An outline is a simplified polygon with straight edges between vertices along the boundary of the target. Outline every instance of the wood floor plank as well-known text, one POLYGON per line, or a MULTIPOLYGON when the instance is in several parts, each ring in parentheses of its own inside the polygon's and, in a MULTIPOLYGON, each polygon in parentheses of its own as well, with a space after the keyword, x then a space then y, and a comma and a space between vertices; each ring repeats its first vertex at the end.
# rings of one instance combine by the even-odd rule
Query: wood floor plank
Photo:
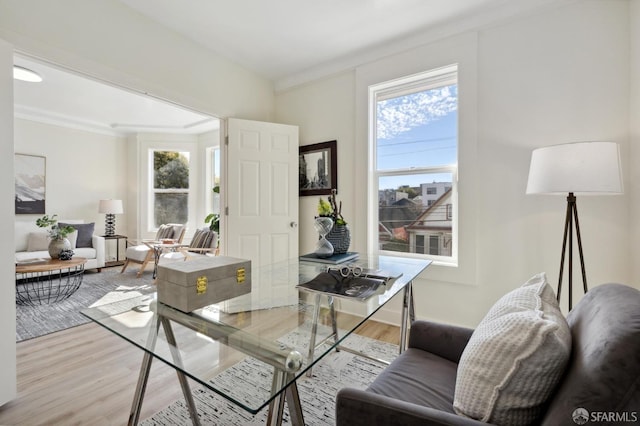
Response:
MULTIPOLYGON (((0 408, 0 425, 6 426, 75 425, 109 426, 126 424, 137 380, 143 352, 107 330, 93 323, 88 324, 17 343, 18 397, 0 408)), ((175 372, 163 363, 157 361, 153 363, 141 415, 142 419, 149 417, 182 396, 175 372)), ((398 344, 398 327, 369 321, 356 332, 365 336, 398 344)))

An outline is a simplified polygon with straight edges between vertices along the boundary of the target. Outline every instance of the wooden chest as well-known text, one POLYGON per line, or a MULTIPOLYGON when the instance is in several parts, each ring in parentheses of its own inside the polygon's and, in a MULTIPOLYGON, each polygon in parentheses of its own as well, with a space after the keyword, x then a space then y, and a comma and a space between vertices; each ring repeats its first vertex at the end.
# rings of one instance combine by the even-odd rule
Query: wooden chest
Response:
POLYGON ((251 289, 251 260, 223 256, 207 257, 175 262, 158 266, 157 283, 158 301, 185 312, 190 312, 197 309, 242 295, 249 293, 251 289))

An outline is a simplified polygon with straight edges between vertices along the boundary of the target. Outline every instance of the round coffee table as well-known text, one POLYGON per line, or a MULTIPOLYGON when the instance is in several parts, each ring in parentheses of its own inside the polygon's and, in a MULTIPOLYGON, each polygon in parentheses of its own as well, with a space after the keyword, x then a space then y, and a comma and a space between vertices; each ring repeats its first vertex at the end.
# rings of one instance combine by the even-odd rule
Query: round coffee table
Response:
POLYGON ((49 259, 37 262, 16 263, 16 303, 22 305, 28 305, 32 306, 59 302, 71 296, 81 286, 86 258, 77 257, 67 260, 49 259))

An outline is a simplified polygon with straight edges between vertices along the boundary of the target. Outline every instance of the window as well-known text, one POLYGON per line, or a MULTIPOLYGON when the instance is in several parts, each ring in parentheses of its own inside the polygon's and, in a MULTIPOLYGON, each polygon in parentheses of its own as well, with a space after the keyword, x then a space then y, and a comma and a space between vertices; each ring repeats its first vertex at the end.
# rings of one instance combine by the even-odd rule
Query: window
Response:
POLYGON ((440 248, 440 236, 436 235, 430 235, 429 238, 429 254, 432 255, 438 255, 441 253, 440 248))
POLYGON ((371 183, 373 187, 372 195, 377 192, 378 198, 377 215, 371 226, 378 228, 378 249, 384 252, 397 252, 421 254, 445 262, 453 262, 457 243, 456 233, 457 203, 456 187, 458 143, 458 111, 457 66, 453 65, 370 87, 371 157, 374 161, 371 183))
POLYGON ((163 224, 170 223, 187 224, 189 215, 189 163, 190 153, 186 152, 163 150, 150 150, 151 160, 153 165, 152 176, 153 185, 151 189, 152 194, 149 198, 151 205, 149 211, 153 213, 153 223, 156 228, 163 224))
POLYGON ((207 163, 206 165, 207 169, 207 179, 208 183, 206 197, 207 214, 211 213, 220 214, 220 192, 221 174, 220 157, 221 155, 220 148, 216 146, 217 147, 209 147, 206 149, 207 163))

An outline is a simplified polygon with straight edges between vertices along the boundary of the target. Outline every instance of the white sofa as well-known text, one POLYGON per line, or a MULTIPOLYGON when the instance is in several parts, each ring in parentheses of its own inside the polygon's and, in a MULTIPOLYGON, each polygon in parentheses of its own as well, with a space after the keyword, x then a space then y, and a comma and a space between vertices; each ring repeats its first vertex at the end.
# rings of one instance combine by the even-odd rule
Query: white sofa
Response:
MULTIPOLYGON (((35 218, 31 221, 15 221, 15 258, 16 262, 38 258, 50 258, 47 248, 47 229, 39 228, 35 223, 35 218)), ((105 265, 105 238, 94 234, 91 238, 91 243, 92 247, 75 247, 76 235, 70 235, 67 237, 72 243, 72 249, 74 252, 74 257, 83 257, 87 259, 84 270, 95 269, 99 272, 105 265)), ((59 223, 74 224, 83 224, 84 220, 59 220, 59 223)))

